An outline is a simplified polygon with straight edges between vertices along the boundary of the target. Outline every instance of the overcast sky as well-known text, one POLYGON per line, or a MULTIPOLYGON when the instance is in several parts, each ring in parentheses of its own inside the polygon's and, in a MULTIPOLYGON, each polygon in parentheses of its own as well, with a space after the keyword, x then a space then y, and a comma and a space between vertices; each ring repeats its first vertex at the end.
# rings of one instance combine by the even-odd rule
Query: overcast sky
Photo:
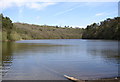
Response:
POLYGON ((18 1, 19 0, 6 0, 8 1, 3 0, 3 1, 0 5, 2 4, 2 6, 0 6, 1 10, 0 11, 5 15, 3 16, 7 16, 11 18, 13 22, 21 22, 33 24, 44 25, 44 24, 51 25, 69 26, 73 26, 86 27, 88 25, 93 23, 94 22, 98 23, 99 22, 106 19, 107 18, 113 18, 118 16, 118 2, 46 2, 32 1, 26 2, 22 0, 18 1), (21 1, 23 2, 20 2, 21 1))

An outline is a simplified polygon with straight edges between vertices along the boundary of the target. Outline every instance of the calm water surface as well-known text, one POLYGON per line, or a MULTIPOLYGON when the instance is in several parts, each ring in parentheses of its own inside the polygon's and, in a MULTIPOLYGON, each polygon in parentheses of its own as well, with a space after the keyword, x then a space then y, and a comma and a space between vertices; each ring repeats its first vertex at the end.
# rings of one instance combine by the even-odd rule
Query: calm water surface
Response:
POLYGON ((73 39, 69 39, 71 40, 65 39, 60 39, 56 40, 25 40, 13 42, 3 42, 2 47, 3 45, 3 56, 2 54, 3 61, 2 59, 3 65, 3 79, 6 80, 65 80, 65 78, 63 76, 64 74, 75 77, 79 79, 95 79, 99 78, 116 77, 118 76, 118 68, 119 62, 118 64, 119 59, 118 52, 118 42, 116 41, 102 40, 91 40, 73 39))

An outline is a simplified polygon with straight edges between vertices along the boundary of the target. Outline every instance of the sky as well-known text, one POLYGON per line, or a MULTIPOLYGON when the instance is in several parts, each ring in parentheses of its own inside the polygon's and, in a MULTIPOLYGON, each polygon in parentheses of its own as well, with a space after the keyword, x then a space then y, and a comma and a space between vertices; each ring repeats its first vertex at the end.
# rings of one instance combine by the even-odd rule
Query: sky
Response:
POLYGON ((9 1, 2 0, 2 3, 0 3, 0 12, 2 12, 4 16, 8 16, 14 22, 19 22, 32 24, 43 25, 50 25, 57 26, 55 25, 62 26, 70 26, 84 28, 88 25, 94 23, 94 22, 99 23, 99 22, 104 20, 108 18, 113 18, 118 16, 118 2, 53 2, 55 1, 47 2, 31 1, 27 2, 22 0, 7 0, 9 1))

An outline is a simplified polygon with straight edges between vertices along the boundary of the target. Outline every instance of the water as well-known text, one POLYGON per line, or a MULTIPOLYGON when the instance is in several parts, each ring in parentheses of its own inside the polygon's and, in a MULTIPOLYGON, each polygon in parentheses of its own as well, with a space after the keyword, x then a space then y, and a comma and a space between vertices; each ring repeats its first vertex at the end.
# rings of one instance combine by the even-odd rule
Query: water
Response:
POLYGON ((118 62, 120 57, 118 55, 118 43, 117 41, 103 40, 91 40, 73 39, 60 39, 56 40, 25 40, 13 42, 3 42, 2 47, 3 45, 3 56, 2 54, 3 61, 2 59, 3 65, 3 80, 65 80, 65 79, 63 75, 67 75, 75 77, 79 79, 83 79, 83 80, 103 78, 113 77, 117 77, 118 75, 118 67, 119 63, 118 62))

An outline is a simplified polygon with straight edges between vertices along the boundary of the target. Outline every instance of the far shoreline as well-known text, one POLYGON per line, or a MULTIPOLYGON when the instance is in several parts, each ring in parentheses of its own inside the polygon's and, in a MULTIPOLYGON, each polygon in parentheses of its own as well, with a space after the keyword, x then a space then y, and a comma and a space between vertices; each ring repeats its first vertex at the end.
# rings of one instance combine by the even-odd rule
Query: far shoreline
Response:
MULTIPOLYGON (((0 40, 0 42, 12 42, 25 40, 65 40, 65 39, 58 39, 52 38, 54 39, 26 39, 14 40, 0 40)), ((82 40, 98 40, 111 41, 118 41, 119 43, 119 40, 109 39, 85 39, 79 38, 82 40)), ((66 38, 66 40, 71 40, 73 39, 68 39, 66 38)), ((76 38, 72 38, 74 39, 76 38)), ((77 37, 76 39, 78 39, 77 37)))

